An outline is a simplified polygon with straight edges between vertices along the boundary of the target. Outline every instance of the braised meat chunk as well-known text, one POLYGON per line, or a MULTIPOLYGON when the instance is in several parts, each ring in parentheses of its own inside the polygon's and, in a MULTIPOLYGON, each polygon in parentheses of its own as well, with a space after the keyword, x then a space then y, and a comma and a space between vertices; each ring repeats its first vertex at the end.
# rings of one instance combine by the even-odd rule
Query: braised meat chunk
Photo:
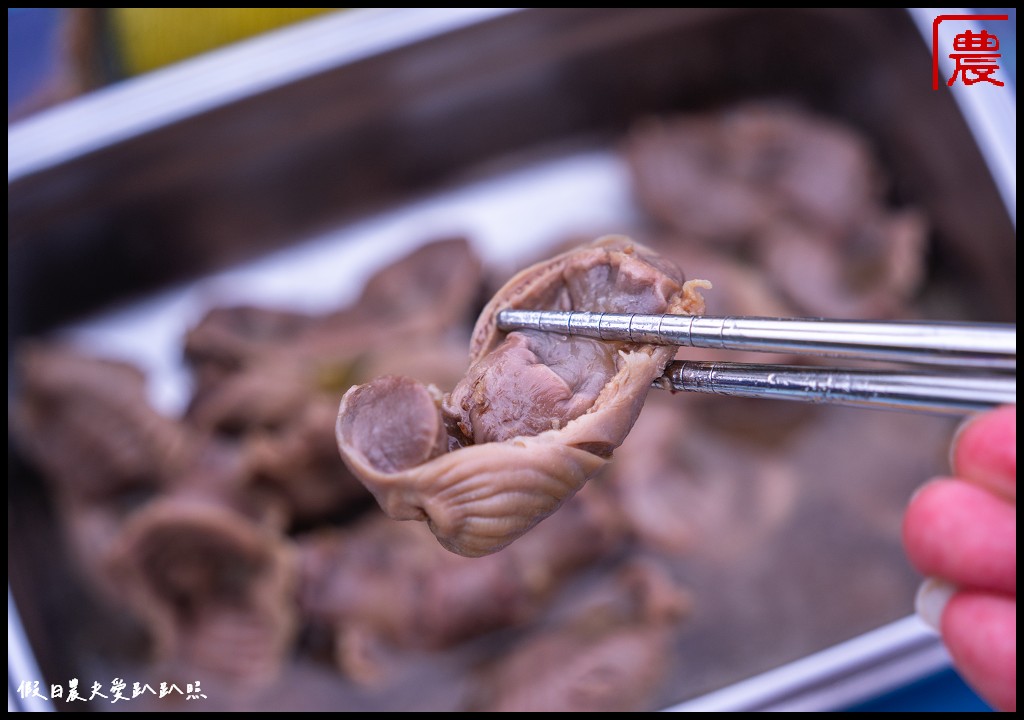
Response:
POLYGON ((14 358, 20 375, 21 391, 11 410, 11 429, 20 448, 48 477, 62 501, 72 505, 90 504, 119 495, 150 497, 166 487, 181 464, 187 434, 172 420, 155 412, 147 402, 144 374, 137 368, 124 362, 88 356, 64 346, 36 343, 21 347, 14 358))
POLYGON ((293 602, 296 575, 290 542, 223 507, 195 500, 165 499, 156 501, 133 515, 119 538, 109 563, 122 591, 122 601, 148 625, 156 657, 248 684, 261 684, 273 680, 288 655, 296 626, 296 612, 293 602))
POLYGON ((119 590, 106 574, 105 559, 126 518, 138 508, 177 485, 192 451, 190 435, 171 419, 158 414, 147 402, 144 375, 138 368, 123 362, 84 355, 67 346, 37 342, 20 347, 14 354, 14 364, 19 373, 20 391, 10 410, 10 426, 15 445, 25 459, 42 473, 49 487, 75 562, 103 595, 116 599, 119 590))
POLYGON ((325 529, 298 538, 301 561, 301 589, 298 600, 303 616, 317 625, 325 626, 333 637, 334 660, 346 676, 364 685, 388 679, 387 659, 398 650, 439 650, 499 628, 520 625, 536 619, 544 610, 552 594, 580 570, 606 555, 622 542, 624 527, 608 493, 591 486, 568 502, 557 520, 542 523, 529 535, 503 552, 482 558, 467 558, 445 551, 421 523, 397 523, 381 515, 373 515, 346 529, 325 529))
POLYGON ((919 212, 912 209, 892 210, 887 205, 885 175, 867 139, 853 129, 831 120, 783 104, 747 103, 718 113, 644 119, 631 131, 624 145, 624 157, 632 174, 636 199, 652 216, 683 239, 719 249, 726 248, 757 261, 780 291, 805 315, 870 319, 897 316, 922 283, 928 226, 919 212))
POLYGON ((539 631, 503 656, 482 674, 472 710, 492 712, 630 712, 650 710, 651 697, 668 676, 672 629, 691 612, 692 599, 661 568, 636 560, 622 568, 571 609, 572 619, 555 628, 539 631))
POLYGON ((444 547, 467 556, 487 555, 504 547, 553 512, 604 465, 632 428, 652 381, 662 373, 676 349, 629 343, 613 343, 528 331, 503 333, 497 330, 497 313, 508 308, 656 313, 700 313, 704 302, 696 288, 708 286, 703 280, 684 283, 681 272, 669 262, 622 236, 606 237, 533 266, 513 277, 486 306, 476 325, 471 343, 471 365, 466 377, 447 395, 409 379, 387 376, 349 390, 342 399, 337 426, 338 445, 345 462, 376 496, 383 509, 395 519, 425 520, 444 547))
POLYGON ((463 356, 452 362, 451 347, 464 347, 466 332, 464 325, 479 294, 481 263, 467 240, 460 237, 432 241, 372 274, 355 304, 320 316, 258 307, 213 308, 187 336, 184 353, 196 376, 196 389, 184 420, 202 433, 242 444, 255 485, 285 499, 292 521, 304 526, 348 512, 370 500, 365 488, 347 472, 339 459, 333 429, 339 395, 354 383, 397 368, 425 381, 437 382, 461 371, 463 356))
POLYGON ((184 351, 199 380, 187 415, 188 421, 205 430, 236 436, 256 430, 277 431, 298 418, 313 396, 324 394, 337 403, 336 394, 347 388, 369 355, 400 350, 396 338, 407 345, 428 338, 435 343, 453 330, 459 331, 479 292, 480 262, 465 238, 433 241, 377 272, 369 279, 358 301, 350 307, 319 316, 248 307, 212 310, 188 336, 184 351))

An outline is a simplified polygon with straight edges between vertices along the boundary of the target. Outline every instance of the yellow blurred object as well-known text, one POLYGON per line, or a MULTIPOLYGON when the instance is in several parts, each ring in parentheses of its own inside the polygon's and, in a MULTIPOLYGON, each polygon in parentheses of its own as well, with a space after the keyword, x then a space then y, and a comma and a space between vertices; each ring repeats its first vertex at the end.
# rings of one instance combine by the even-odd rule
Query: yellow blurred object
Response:
POLYGON ((128 75, 140 74, 187 58, 197 54, 289 24, 341 8, 109 8, 111 34, 120 56, 123 72, 128 75))

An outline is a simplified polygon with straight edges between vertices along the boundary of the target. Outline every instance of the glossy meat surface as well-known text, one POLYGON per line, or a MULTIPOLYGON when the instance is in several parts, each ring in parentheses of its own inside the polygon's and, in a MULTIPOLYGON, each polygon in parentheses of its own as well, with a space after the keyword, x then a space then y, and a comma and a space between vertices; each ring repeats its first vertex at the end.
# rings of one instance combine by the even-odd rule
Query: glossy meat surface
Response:
POLYGON ((348 466, 370 489, 388 514, 398 519, 425 520, 444 547, 463 555, 480 556, 500 550, 553 512, 603 466, 634 424, 652 381, 660 375, 675 352, 673 348, 624 343, 607 343, 532 332, 500 333, 496 328, 496 314, 504 308, 584 309, 609 312, 698 313, 704 308, 696 283, 684 283, 681 272, 665 260, 622 236, 602 239, 526 269, 510 280, 483 310, 471 342, 471 366, 466 376, 447 397, 417 383, 388 376, 351 389, 342 400, 337 427, 339 448, 348 466))

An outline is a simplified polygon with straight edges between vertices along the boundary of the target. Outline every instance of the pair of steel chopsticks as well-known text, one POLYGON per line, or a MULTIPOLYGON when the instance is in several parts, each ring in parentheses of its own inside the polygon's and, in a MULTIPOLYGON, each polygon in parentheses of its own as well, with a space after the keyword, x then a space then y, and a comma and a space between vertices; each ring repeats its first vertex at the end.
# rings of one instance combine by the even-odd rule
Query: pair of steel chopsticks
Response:
POLYGON ((872 370, 688 361, 673 362, 656 385, 674 390, 748 397, 787 399, 808 402, 886 408, 918 412, 961 414, 1015 402, 1016 336, 1015 324, 883 321, 871 322, 842 320, 630 314, 520 310, 505 310, 498 314, 498 328, 507 331, 527 329, 608 340, 691 347, 787 353, 932 366, 927 372, 892 369, 872 370))

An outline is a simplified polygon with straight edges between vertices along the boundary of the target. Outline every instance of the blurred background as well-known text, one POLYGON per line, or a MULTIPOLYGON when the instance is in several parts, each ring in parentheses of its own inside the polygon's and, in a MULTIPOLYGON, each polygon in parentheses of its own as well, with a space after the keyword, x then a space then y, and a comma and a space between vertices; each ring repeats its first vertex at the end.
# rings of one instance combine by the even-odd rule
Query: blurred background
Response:
MULTIPOLYGON (((97 9, 41 8, 9 8, 9 54, 8 113, 9 121, 104 85, 161 67, 266 31, 325 13, 338 12, 345 9, 308 8, 188 9, 166 8, 146 9, 124 8, 97 9)), ((1003 67, 1014 86, 1016 81, 1015 8, 971 8, 976 14, 1009 14, 1009 23, 990 22, 989 26, 998 33, 1002 44, 1003 67)))
MULTIPOLYGON (((608 27, 585 28, 579 17, 552 15, 532 25, 509 23, 508 35, 444 37, 424 55, 430 62, 405 62, 399 53, 354 82, 300 79, 273 103, 245 97, 159 130, 155 143, 129 139, 12 178, 11 299, 18 304, 8 327, 9 337, 33 336, 94 309, 253 257, 352 217, 341 213, 309 222, 309 208, 350 202, 365 217, 396 199, 415 198, 437 178, 463 180, 461 164, 474 167, 468 177, 498 177, 507 165, 487 166, 489 150, 530 154, 529 140, 551 142, 578 129, 606 140, 624 131, 636 115, 723 105, 760 83, 789 91, 806 86, 815 110, 849 112, 852 125, 864 131, 886 123, 885 110, 875 115, 853 90, 888 98, 900 84, 885 75, 887 59, 877 60, 875 73, 854 74, 853 63, 810 70, 795 64, 792 78, 757 71, 759 50, 786 56, 794 48, 781 41, 753 49, 734 39, 762 37, 758 19, 726 13, 711 32, 687 34, 688 19, 680 24, 687 41, 656 44, 634 75, 614 76, 618 56, 645 45, 646 25, 627 16, 608 27), (735 59, 732 84, 688 76, 678 92, 672 86, 673 57, 681 48, 714 57, 718 47, 735 59), (519 67, 491 59, 477 78, 472 72, 474 52, 484 58, 495 37, 531 50, 519 67), (333 93, 336 87, 348 92, 349 102, 336 100, 323 120, 288 103, 333 93), (292 177, 338 182, 329 192, 309 183, 297 199, 288 195, 292 177), (470 108, 484 122, 450 122, 449 108, 470 108), (61 303, 40 292, 38 278, 61 289, 67 299, 61 303), (79 269, 96 257, 107 258, 94 278, 83 278, 79 269), (354 129, 352 143, 331 137, 331 124, 354 129), (173 163, 181 147, 193 148, 192 165, 173 163), (344 165, 358 169, 358 181, 331 174, 344 165), (622 108, 601 108, 607 86, 622 108), (123 188, 114 177, 126 167, 134 185, 123 188), (601 45, 616 32, 626 38, 611 51, 601 45), (233 133, 263 142, 232 146, 233 133), (207 239, 222 240, 223 253, 207 250, 207 239), (281 127, 309 142, 280 139, 281 127), (282 198, 257 209, 252 198, 282 198), (241 240, 253 241, 244 251, 231 246, 241 240), (533 105, 517 101, 520 97, 545 99, 533 105), (849 81, 842 89, 834 86, 838 76, 849 81), (145 171, 149 162, 167 171, 145 171), (486 72, 502 80, 490 85, 486 72)), ((179 62, 289 27, 362 8, 8 8, 8 124, 47 120, 44 112, 124 83, 172 69, 179 62)), ((891 137, 874 128, 884 162, 898 175, 886 200, 945 203, 958 185, 932 185, 907 171, 911 159, 932 158, 921 167, 955 176, 960 168, 979 169, 955 156, 936 159, 928 144, 943 132, 918 134, 906 113, 906 127, 896 127, 891 137)), ((890 711, 985 710, 987 706, 950 670, 945 669, 889 693, 840 710, 890 711)), ((939 217, 928 271, 941 281, 956 263, 956 248, 971 244, 956 232, 971 225, 968 219, 939 217)), ((993 23, 1001 44, 1000 78, 1016 93, 1016 8, 973 8, 978 13, 1009 13, 1009 23, 993 23)), ((924 296, 925 311, 988 312, 947 302, 948 284, 924 296)), ((836 56, 864 58, 839 30, 836 56)), ((529 219, 513 209, 502 222, 529 225, 529 219)), ((225 87, 249 69, 225 68, 225 87)), ((812 29, 819 18, 812 11, 796 19, 812 29)), ((725 659, 746 654, 739 644, 722 651, 725 659)), ((940 129, 964 130, 946 113, 940 129)), ((402 224, 407 236, 412 232, 422 214, 402 224)), ((28 624, 46 625, 45 613, 39 610, 28 624)), ((499 257, 512 255, 503 242, 494 243, 499 257)), ((925 56, 905 47, 906 55, 927 64, 925 56)), ((921 105, 906 103, 926 116, 927 91, 921 105)), ((993 291, 990 308, 1006 300, 993 291)), ((587 203, 583 195, 569 197, 568 203, 587 203)), ((824 26, 843 27, 823 14, 824 26)), ((46 144, 44 124, 35 141, 46 144)), ((220 297, 206 288, 203 300, 220 297)))
POLYGON ((128 8, 9 8, 9 75, 8 108, 9 120, 30 113, 122 79, 138 75, 273 29, 339 9, 307 8, 231 8, 202 10, 167 8, 144 9, 128 8))

